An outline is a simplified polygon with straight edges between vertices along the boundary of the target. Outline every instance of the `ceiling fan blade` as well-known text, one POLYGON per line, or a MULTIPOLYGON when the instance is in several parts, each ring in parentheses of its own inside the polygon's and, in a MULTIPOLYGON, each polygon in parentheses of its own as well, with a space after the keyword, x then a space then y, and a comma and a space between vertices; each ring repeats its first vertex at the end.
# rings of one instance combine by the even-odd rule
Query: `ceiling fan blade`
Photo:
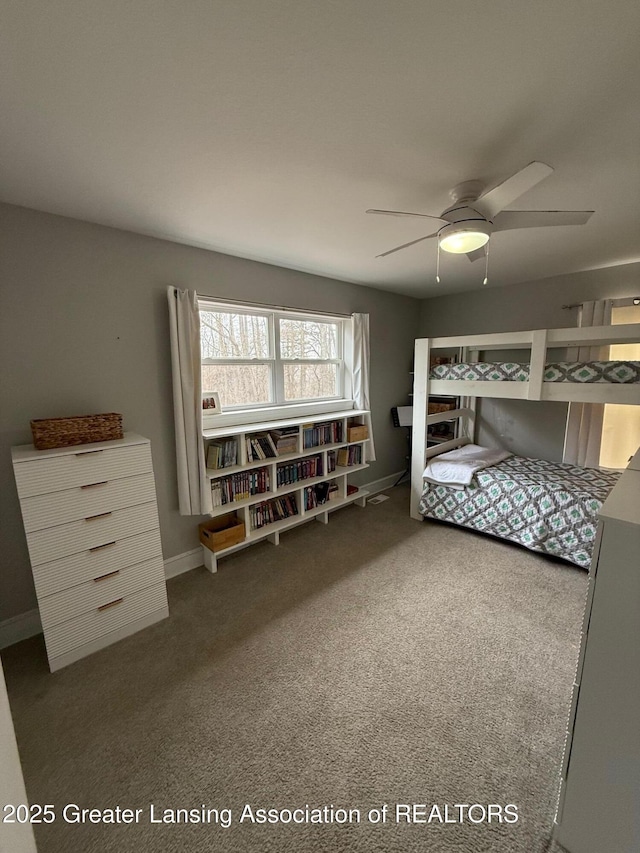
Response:
POLYGON ((396 216, 405 217, 409 217, 428 218, 446 223, 447 221, 441 217, 418 213, 375 209, 369 209, 365 211, 368 214, 375 214, 396 216))
POLYGON ((437 232, 433 233, 401 245, 376 256, 378 258, 384 257, 398 251, 430 238, 437 236, 437 232))
POLYGON ((564 225, 582 225, 586 223, 595 211, 501 211, 493 221, 493 232, 522 228, 564 225))
POLYGON ((472 205, 477 208, 486 216, 491 219, 504 208, 553 172, 553 168, 542 162, 534 161, 492 189, 481 195, 472 205))
POLYGON ((472 262, 486 257, 486 248, 484 246, 480 248, 470 252, 466 253, 467 258, 472 262))

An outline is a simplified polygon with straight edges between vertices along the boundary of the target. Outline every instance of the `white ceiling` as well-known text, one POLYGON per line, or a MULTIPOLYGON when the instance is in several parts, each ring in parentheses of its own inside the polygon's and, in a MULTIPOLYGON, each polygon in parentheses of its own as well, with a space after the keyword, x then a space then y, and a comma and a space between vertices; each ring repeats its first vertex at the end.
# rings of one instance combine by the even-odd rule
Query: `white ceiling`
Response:
POLYGON ((440 287, 435 286, 435 240, 427 241, 381 260, 374 255, 434 230, 419 220, 366 216, 367 207, 389 208, 438 214, 450 204, 448 191, 462 180, 477 178, 494 185, 534 159, 550 163, 556 172, 510 206, 516 209, 596 209, 587 226, 504 232, 491 239, 490 285, 505 284, 639 260, 640 154, 640 2, 625 0, 273 0, 1 0, 1 63, 0 200, 420 297, 479 288, 485 270, 463 257, 443 255, 440 287))

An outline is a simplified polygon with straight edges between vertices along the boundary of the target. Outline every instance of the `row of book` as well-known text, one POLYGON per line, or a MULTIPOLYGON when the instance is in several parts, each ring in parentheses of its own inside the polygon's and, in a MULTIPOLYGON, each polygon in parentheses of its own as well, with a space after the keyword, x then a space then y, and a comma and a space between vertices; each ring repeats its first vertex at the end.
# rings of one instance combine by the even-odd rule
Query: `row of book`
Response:
POLYGON ((328 502, 339 498, 339 491, 338 484, 334 481, 328 481, 313 485, 304 489, 304 505, 306 511, 313 509, 328 502))
POLYGON ((280 498, 276 498, 253 505, 249 508, 250 526, 252 530, 258 529, 270 524, 293 516, 298 515, 298 507, 294 495, 286 495, 280 498))
POLYGON ((337 465, 341 467, 349 467, 354 465, 358 465, 362 463, 362 445, 358 444, 343 448, 340 448, 337 453, 337 465))
POLYGON ((251 471, 243 472, 212 481, 212 499, 213 507, 219 507, 230 503, 248 498, 254 495, 270 491, 270 482, 269 471, 266 467, 251 471))
POLYGON ((278 456, 278 451, 275 443, 269 432, 245 437, 246 439, 247 457, 248 461, 257 461, 278 456))
POLYGON ((303 459, 289 464, 279 465, 277 469, 277 486, 290 485, 299 481, 323 475, 323 462, 321 454, 303 459))
POLYGON ((271 458, 297 452, 299 431, 297 427, 290 427, 256 434, 246 437, 247 457, 248 461, 257 461, 262 459, 271 458))
MULTIPOLYGON (((297 426, 292 426, 246 436, 247 462, 259 461, 298 452, 299 430, 297 426)), ((206 462, 208 469, 219 470, 240 464, 237 437, 230 437, 213 440, 208 443, 206 462)), ((343 439, 343 421, 331 421, 329 422, 302 426, 303 447, 305 450, 320 446, 340 443, 343 439)), ((329 456, 328 473, 335 469, 335 456, 329 456)), ((352 461, 344 464, 358 464, 352 461)), ((319 470, 318 475, 323 474, 319 470)))
POLYGON ((330 421, 330 422, 306 425, 302 427, 303 439, 303 448, 306 449, 327 444, 334 444, 343 441, 343 421, 330 421))
POLYGON ((218 470, 238 464, 238 445, 236 437, 213 440, 208 444, 206 462, 207 468, 218 470))
POLYGON ((298 444, 299 430, 297 426, 292 426, 274 430, 270 433, 275 443, 278 455, 283 455, 297 452, 298 448, 298 444))

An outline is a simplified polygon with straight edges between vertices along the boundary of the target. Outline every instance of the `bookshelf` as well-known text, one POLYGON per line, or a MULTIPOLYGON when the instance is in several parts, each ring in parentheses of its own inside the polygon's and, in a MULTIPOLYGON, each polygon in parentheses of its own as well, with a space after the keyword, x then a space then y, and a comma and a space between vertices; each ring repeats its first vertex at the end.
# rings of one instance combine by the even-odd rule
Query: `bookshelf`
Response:
MULTIPOLYGON (((448 441, 457 437, 458 420, 446 421, 427 427, 427 447, 431 447, 448 441)), ((428 399, 428 414, 439 414, 458 408, 460 404, 460 398, 452 396, 442 396, 430 395, 428 399)), ((430 359, 430 369, 437 365, 458 363, 462 357, 462 350, 458 349, 436 355, 431 352, 430 359)))
POLYGON ((218 559, 254 542, 266 539, 277 546, 281 532, 313 519, 327 525, 330 512, 353 503, 364 506, 369 493, 362 489, 353 490, 348 481, 349 475, 369 467, 364 460, 370 414, 367 410, 350 410, 320 415, 314 419, 306 417, 203 430, 205 456, 214 505, 211 515, 217 527, 227 518, 235 532, 233 545, 222 541, 220 550, 212 550, 203 544, 204 563, 209 571, 216 572, 218 559))
MULTIPOLYGON (((433 425, 427 426, 427 447, 443 443, 457 437, 456 435, 458 424, 457 420, 446 421, 433 425)), ((460 401, 458 397, 444 396, 438 396, 430 395, 428 399, 428 414, 439 414, 454 410, 459 407, 460 401)))

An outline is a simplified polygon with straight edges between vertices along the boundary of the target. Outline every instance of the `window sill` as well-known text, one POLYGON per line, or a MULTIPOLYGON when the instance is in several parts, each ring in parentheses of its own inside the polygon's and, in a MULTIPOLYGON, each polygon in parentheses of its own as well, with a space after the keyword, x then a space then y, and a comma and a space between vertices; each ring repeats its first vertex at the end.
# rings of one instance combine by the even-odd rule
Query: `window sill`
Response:
POLYGON ((343 399, 335 400, 265 407, 258 409, 223 411, 218 414, 208 414, 203 411, 202 422, 203 429, 212 429, 220 427, 237 426, 275 420, 283 420, 308 416, 312 418, 328 413, 353 410, 355 404, 353 400, 343 399))

